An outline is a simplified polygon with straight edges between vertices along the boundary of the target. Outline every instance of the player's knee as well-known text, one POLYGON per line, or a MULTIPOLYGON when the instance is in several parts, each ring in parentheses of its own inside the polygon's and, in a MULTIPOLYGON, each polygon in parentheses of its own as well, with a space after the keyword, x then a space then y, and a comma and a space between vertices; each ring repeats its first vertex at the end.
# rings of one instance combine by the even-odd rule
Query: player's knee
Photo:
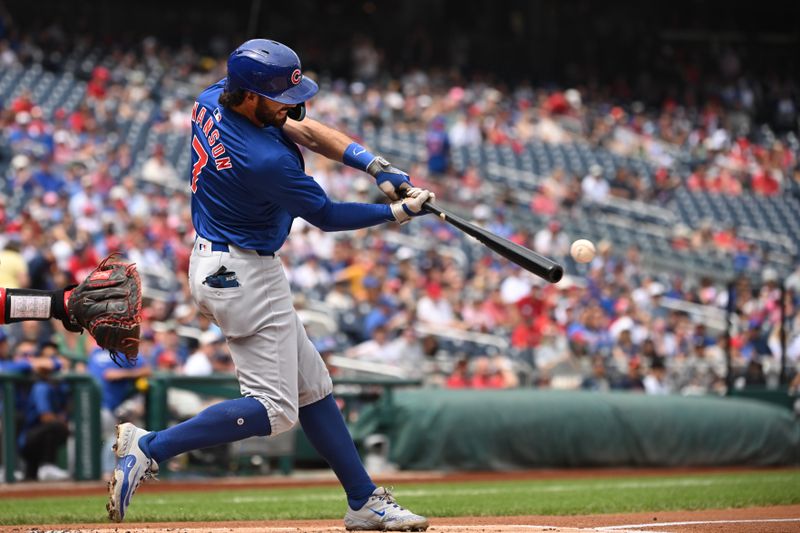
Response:
POLYGON ((272 436, 289 430, 297 424, 299 417, 299 412, 297 404, 285 399, 280 399, 276 402, 269 402, 273 405, 269 408, 272 427, 272 436))
POLYGON ((299 412, 297 403, 285 398, 271 398, 265 395, 255 394, 250 394, 250 396, 255 398, 264 405, 268 413, 271 431, 270 435, 276 435, 289 430, 298 422, 299 416, 299 412))
POLYGON ((297 424, 299 416, 297 406, 289 406, 277 412, 276 413, 274 419, 271 435, 275 435, 289 430, 297 424))
POLYGON ((304 406, 318 401, 332 393, 333 389, 331 378, 327 375, 325 379, 319 380, 319 382, 313 387, 300 391, 299 396, 299 405, 304 406))

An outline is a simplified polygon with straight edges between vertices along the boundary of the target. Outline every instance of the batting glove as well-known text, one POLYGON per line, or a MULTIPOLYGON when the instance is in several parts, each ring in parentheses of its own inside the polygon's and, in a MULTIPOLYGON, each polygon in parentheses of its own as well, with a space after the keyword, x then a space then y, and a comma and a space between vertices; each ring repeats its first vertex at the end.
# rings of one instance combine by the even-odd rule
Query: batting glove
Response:
POLYGON ((377 156, 367 167, 367 172, 372 175, 381 191, 391 200, 399 200, 400 196, 397 192, 403 184, 407 187, 413 187, 408 174, 402 170, 394 166, 383 157, 377 156))
POLYGON ((435 200, 435 194, 427 190, 419 188, 413 187, 405 190, 405 197, 401 200, 393 202, 390 205, 395 220, 401 224, 407 223, 413 217, 425 214, 422 210, 423 204, 429 200, 435 200))

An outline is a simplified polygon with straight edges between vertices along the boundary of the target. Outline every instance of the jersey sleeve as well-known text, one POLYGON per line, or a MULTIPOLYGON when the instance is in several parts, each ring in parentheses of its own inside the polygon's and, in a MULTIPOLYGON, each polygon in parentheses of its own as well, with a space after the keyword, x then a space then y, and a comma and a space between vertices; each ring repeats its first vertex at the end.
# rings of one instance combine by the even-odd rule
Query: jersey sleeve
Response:
POLYGON ((0 372, 19 373, 25 374, 31 372, 32 368, 30 362, 26 360, 21 360, 15 361, 0 361, 0 372))
POLYGON ((327 195, 318 183, 304 172, 296 158, 286 154, 269 164, 266 179, 262 178, 261 184, 271 201, 281 206, 294 217, 302 217, 320 210, 328 200, 327 195))
POLYGON ((373 226, 394 220, 390 206, 386 204, 369 204, 346 202, 348 203, 336 203, 327 201, 324 207, 316 212, 305 215, 303 218, 324 231, 339 231, 359 229, 373 226))

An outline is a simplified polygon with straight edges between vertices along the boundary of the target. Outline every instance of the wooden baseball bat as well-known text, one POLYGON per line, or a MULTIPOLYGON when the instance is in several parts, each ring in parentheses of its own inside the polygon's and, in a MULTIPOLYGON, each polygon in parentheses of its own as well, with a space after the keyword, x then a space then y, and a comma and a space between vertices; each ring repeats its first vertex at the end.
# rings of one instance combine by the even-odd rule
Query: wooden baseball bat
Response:
POLYGON ((562 266, 552 260, 524 247, 490 232, 448 211, 435 203, 428 201, 421 207, 426 211, 436 215, 443 220, 476 239, 497 253, 528 271, 551 283, 557 283, 563 276, 564 270, 562 266))

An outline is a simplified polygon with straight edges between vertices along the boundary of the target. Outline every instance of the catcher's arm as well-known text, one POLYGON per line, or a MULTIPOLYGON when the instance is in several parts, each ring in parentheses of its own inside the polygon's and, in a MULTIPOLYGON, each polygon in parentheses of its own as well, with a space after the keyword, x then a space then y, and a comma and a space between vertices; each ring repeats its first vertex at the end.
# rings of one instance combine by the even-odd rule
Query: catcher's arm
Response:
POLYGON ((54 318, 61 320, 69 331, 81 332, 81 328, 71 323, 67 310, 67 302, 74 286, 53 291, 25 289, 0 288, 0 324, 4 324, 32 320, 47 320, 54 318))

